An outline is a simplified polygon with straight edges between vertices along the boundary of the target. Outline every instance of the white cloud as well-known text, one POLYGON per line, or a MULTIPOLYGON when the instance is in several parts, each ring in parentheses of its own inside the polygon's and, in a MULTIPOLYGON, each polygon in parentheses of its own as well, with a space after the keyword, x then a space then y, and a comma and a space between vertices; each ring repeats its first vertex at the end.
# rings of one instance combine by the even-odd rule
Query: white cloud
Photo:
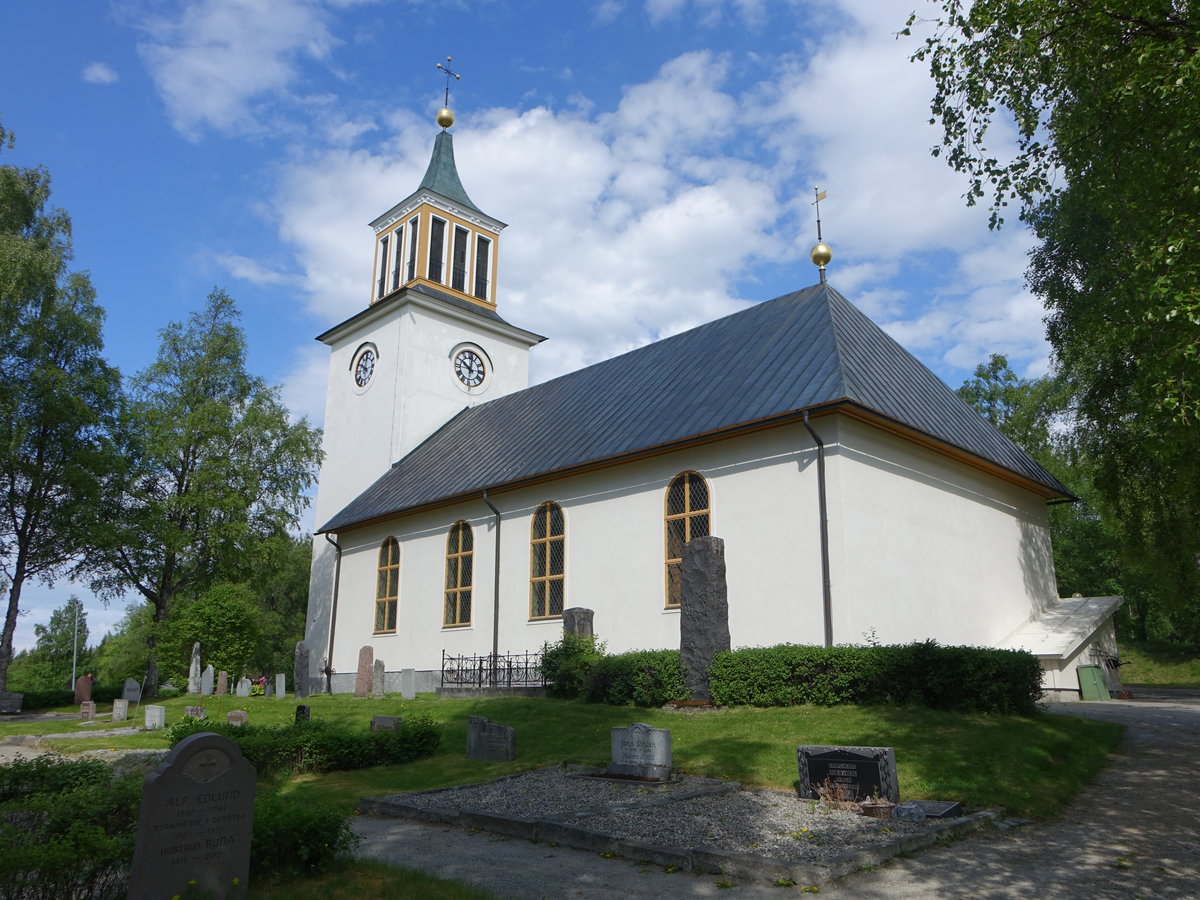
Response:
POLYGON ((106 85, 116 83, 119 79, 119 75, 113 67, 104 62, 97 61, 89 64, 82 70, 81 76, 86 83, 100 85, 106 85))
POLYGON ((315 0, 199 0, 193 3, 169 5, 168 12, 145 17, 140 24, 147 37, 138 47, 163 99, 175 128, 189 137, 196 137, 205 126, 227 133, 253 133, 266 131, 265 108, 258 101, 282 97, 299 76, 302 62, 324 59, 336 42, 326 25, 324 8, 315 0))
POLYGON ((236 254, 219 254, 215 261, 232 277, 260 285, 296 285, 302 283, 300 277, 294 274, 279 271, 260 261, 236 254))
POLYGON ((281 390, 282 400, 294 419, 306 418, 311 426, 322 427, 324 420, 326 395, 329 373, 329 353, 327 348, 314 342, 297 349, 293 356, 293 365, 282 381, 281 390))

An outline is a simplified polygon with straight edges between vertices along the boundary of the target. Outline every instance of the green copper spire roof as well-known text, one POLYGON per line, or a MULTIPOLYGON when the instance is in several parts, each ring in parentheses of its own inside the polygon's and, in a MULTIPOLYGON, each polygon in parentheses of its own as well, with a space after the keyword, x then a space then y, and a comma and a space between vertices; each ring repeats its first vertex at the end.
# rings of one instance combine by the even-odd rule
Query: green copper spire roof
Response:
POLYGON ((477 212, 482 213, 466 194, 457 173, 454 156, 452 136, 449 132, 443 131, 437 134, 431 159, 427 170, 419 188, 431 190, 450 200, 464 205, 477 212))

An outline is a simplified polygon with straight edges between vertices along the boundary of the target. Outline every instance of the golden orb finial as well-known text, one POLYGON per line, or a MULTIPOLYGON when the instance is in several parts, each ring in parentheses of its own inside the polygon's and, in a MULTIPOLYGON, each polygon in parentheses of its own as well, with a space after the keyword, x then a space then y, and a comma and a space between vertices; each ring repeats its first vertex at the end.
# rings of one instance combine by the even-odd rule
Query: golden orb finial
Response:
POLYGON ((832 251, 830 247, 823 242, 819 242, 812 247, 810 254, 810 258, 814 265, 823 268, 832 260, 832 251))
POLYGON ((445 130, 454 124, 455 118, 453 112, 447 107, 443 107, 436 113, 436 123, 445 130))

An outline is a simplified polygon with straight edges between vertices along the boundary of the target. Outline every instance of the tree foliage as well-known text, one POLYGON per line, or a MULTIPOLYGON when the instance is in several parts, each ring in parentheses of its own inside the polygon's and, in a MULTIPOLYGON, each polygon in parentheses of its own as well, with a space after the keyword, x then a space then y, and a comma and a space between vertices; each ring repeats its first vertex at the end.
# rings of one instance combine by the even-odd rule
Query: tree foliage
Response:
MULTIPOLYGON (((0 166, 0 370, 5 374, 0 392, 0 566, 8 583, 8 603, 0 638, 0 691, 5 688, 21 594, 29 579, 51 580, 66 570, 77 558, 96 523, 101 480, 118 464, 108 434, 119 396, 119 374, 102 358, 102 313, 87 275, 67 271, 71 256, 70 220, 63 210, 49 209, 50 178, 46 170, 0 166)), ((0 127, 0 148, 11 145, 11 137, 0 127)))
POLYGON ((65 604, 52 612, 48 624, 34 624, 36 643, 33 649, 15 654, 10 671, 10 680, 14 689, 26 691, 46 691, 67 689, 73 686, 72 674, 91 671, 92 652, 88 646, 89 633, 86 610, 77 596, 71 595, 65 604))
POLYGON ((1031 255, 1028 283, 1046 305, 1048 333, 1062 375, 1074 398, 1073 441, 1088 463, 1089 482, 1118 539, 1126 576, 1144 583, 1169 614, 1198 621, 1200 520, 1200 133, 1200 9, 1174 0, 942 0, 939 19, 919 24, 934 30, 913 57, 928 63, 935 82, 932 122, 940 122, 945 136, 938 152, 968 178, 967 202, 988 201, 997 227, 1011 202, 1041 242, 1031 255), (1016 143, 1011 153, 998 151, 1015 129, 1016 143))
POLYGON ((195 600, 179 608, 162 633, 159 645, 161 675, 179 684, 186 684, 193 643, 200 642, 202 663, 213 665, 215 671, 227 671, 233 680, 252 673, 252 665, 261 654, 267 633, 260 627, 260 618, 253 593, 242 585, 219 584, 211 588, 195 600))
MULTIPOLYGON (((156 630, 169 620, 176 598, 193 599, 218 582, 243 582, 256 545, 287 531, 298 518, 319 457, 319 432, 302 420, 293 424, 275 389, 246 371, 244 335, 234 301, 218 289, 186 323, 172 323, 163 330, 156 360, 131 381, 118 436, 128 465, 110 487, 107 529, 97 544, 93 586, 109 596, 132 590, 153 607, 156 630)), ((147 674, 147 691, 157 684, 156 659, 151 651, 147 674)), ((149 637, 152 652, 158 636, 152 631, 149 637)))

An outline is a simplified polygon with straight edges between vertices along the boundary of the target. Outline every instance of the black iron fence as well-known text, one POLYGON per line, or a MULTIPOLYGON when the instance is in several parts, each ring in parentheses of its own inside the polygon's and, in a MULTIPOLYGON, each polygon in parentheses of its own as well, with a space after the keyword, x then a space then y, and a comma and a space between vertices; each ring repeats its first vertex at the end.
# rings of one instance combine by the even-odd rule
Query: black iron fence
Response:
POLYGON ((541 668, 542 658, 541 652, 514 654, 471 656, 457 656, 443 652, 441 683, 442 687, 523 687, 544 686, 546 682, 541 668))

